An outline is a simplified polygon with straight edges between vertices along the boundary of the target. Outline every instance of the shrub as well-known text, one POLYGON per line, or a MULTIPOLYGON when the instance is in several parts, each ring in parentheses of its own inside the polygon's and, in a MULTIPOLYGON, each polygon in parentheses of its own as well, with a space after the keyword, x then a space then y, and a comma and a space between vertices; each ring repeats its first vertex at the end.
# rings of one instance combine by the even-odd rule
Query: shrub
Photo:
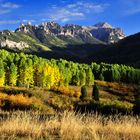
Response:
POLYGON ((88 95, 87 94, 87 89, 85 85, 81 87, 81 94, 80 99, 82 100, 86 99, 88 95))
POLYGON ((81 92, 79 91, 75 91, 73 96, 79 98, 81 96, 81 92))
POLYGON ((104 77, 103 74, 100 74, 99 76, 99 80, 104 81, 104 77))
POLYGON ((95 101, 99 101, 99 88, 97 84, 96 83, 93 87, 93 89, 92 96, 95 101))
POLYGON ((68 86, 54 86, 50 89, 53 91, 58 92, 64 95, 72 97, 78 97, 79 98, 81 94, 80 91, 74 90, 75 89, 70 89, 70 87, 68 86))
POLYGON ((18 109, 22 110, 33 109, 37 109, 41 110, 42 109, 42 105, 41 101, 35 98, 36 97, 30 97, 32 98, 23 95, 23 94, 12 95, 8 95, 3 93, 0 93, 0 107, 3 109, 9 110, 12 109, 18 109))

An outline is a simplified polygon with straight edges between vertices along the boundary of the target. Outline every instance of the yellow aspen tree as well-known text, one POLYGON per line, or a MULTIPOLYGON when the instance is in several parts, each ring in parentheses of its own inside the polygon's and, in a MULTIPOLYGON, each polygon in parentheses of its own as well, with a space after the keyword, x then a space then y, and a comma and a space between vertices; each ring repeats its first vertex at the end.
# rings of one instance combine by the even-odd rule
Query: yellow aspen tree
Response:
POLYGON ((0 86, 4 86, 5 80, 5 73, 3 61, 0 60, 0 86))

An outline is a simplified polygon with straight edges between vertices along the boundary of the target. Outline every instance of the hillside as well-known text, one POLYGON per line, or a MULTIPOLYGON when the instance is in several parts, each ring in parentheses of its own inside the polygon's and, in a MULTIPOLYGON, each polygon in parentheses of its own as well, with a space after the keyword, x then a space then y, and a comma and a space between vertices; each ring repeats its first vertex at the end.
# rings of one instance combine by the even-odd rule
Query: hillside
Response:
MULTIPOLYGON (((26 53, 35 54, 42 57, 49 58, 57 58, 55 59, 61 58, 76 61, 83 62, 83 58, 87 57, 90 53, 91 52, 97 52, 102 49, 107 47, 108 40, 103 40, 106 42, 100 41, 104 39, 102 39, 97 37, 92 34, 92 31, 90 31, 88 25, 87 27, 73 24, 67 24, 63 26, 61 26, 57 23, 53 22, 42 23, 41 25, 33 25, 29 22, 28 24, 22 24, 14 31, 10 31, 6 30, 0 32, 0 44, 1 48, 16 52, 22 52, 26 53)), ((104 38, 112 38, 112 41, 113 42, 117 42, 113 39, 114 37, 112 36, 118 36, 118 40, 120 39, 119 36, 120 35, 119 31, 113 34, 109 31, 115 30, 112 28, 105 27, 103 23, 102 27, 98 25, 98 27, 96 24, 96 30, 100 30, 100 29, 104 30, 103 32, 99 32, 98 35, 100 36, 104 36, 104 38), (109 32, 109 35, 108 33, 106 34, 105 32, 109 32)))
POLYGON ((69 60, 78 61, 80 61, 82 56, 83 57, 88 55, 90 51, 94 51, 98 50, 103 47, 105 47, 105 43, 102 42, 91 36, 90 32, 83 31, 82 27, 77 25, 70 27, 72 26, 68 25, 64 28, 68 28, 70 30, 76 26, 75 32, 74 36, 67 33, 65 35, 60 33, 61 34, 56 35, 56 32, 59 32, 60 25, 59 25, 55 23, 48 23, 47 27, 44 25, 41 25, 37 27, 29 24, 27 25, 22 25, 14 32, 6 30, 7 31, 1 31, 0 34, 0 44, 1 48, 11 51, 18 52, 22 52, 31 54, 35 54, 42 57, 49 58, 54 58, 58 59, 61 58, 69 60), (46 29, 48 27, 51 30, 48 34, 46 30, 46 29))
POLYGON ((125 38, 121 40, 117 43, 112 45, 110 45, 110 47, 103 49, 97 53, 94 53, 94 52, 88 57, 87 62, 91 62, 93 61, 100 62, 113 63, 124 64, 133 66, 138 67, 140 67, 140 39, 140 33, 139 33, 132 35, 125 38))

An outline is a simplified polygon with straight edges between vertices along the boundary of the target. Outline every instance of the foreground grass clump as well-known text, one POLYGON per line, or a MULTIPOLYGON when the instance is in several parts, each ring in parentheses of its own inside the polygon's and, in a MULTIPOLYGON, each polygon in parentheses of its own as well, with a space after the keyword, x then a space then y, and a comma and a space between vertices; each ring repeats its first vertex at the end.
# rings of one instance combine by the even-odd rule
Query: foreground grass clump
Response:
POLYGON ((139 140, 140 138, 140 132, 139 134, 140 126, 140 118, 138 117, 126 116, 111 116, 105 117, 100 115, 94 114, 86 114, 88 115, 82 114, 77 114, 73 112, 68 112, 60 113, 56 115, 50 116, 43 114, 38 113, 40 112, 0 112, 1 119, 0 120, 1 127, 0 128, 0 139, 5 139, 7 138, 16 139, 20 138, 28 140, 29 139, 48 139, 77 140, 86 140, 84 139, 91 140, 109 140, 111 139, 116 140, 121 139, 125 140, 132 139, 139 140))

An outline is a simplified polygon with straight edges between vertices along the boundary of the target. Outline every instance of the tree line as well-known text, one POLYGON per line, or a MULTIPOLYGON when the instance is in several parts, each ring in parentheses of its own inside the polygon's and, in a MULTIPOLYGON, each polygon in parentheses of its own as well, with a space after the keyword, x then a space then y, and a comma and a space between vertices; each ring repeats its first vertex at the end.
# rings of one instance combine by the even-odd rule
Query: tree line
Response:
POLYGON ((38 87, 47 87, 49 88, 55 85, 74 85, 78 86, 85 85, 92 85, 94 84, 94 80, 100 80, 114 82, 114 81, 119 82, 132 83, 139 84, 140 82, 140 71, 139 69, 135 69, 132 67, 127 66, 123 65, 113 64, 114 65, 102 63, 100 64, 92 63, 89 65, 87 64, 83 64, 75 63, 71 61, 61 60, 63 59, 57 60, 49 60, 38 57, 34 55, 29 55, 22 53, 12 53, 4 50, 0 50, 0 86, 8 85, 12 86, 29 87, 37 86, 38 87))

